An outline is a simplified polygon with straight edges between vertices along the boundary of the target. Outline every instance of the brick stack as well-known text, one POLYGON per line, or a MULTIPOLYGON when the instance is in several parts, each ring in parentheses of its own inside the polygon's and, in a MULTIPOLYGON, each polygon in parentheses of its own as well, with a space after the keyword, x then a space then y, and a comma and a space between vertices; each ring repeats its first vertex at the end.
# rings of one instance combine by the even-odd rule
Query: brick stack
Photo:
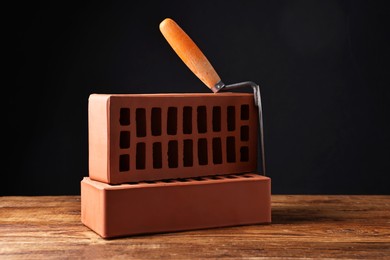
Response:
POLYGON ((209 94, 199 93, 197 94, 92 94, 89 98, 89 177, 85 177, 81 182, 81 219, 83 223, 104 238, 109 238, 141 234, 167 232, 262 223, 269 223, 271 219, 271 183, 270 179, 257 173, 257 145, 258 113, 253 101, 253 94, 245 93, 231 93, 209 94))

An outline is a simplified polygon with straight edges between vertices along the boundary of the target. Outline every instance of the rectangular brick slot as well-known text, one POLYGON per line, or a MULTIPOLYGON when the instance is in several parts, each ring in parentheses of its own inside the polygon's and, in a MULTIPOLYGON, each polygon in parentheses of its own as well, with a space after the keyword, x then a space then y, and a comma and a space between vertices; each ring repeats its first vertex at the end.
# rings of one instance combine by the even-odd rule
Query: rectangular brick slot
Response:
POLYGON ((221 139, 219 138, 213 138, 212 148, 213 152, 213 163, 216 164, 221 164, 222 162, 222 148, 221 139))
POLYGON ((233 106, 228 106, 227 109, 227 125, 228 131, 234 131, 235 129, 235 107, 233 106))
POLYGON ((170 135, 176 135, 177 131, 177 108, 175 107, 170 107, 168 108, 167 125, 167 134, 170 135))
POLYGON ((221 107, 217 106, 214 106, 213 109, 213 116, 212 120, 213 126, 213 131, 216 132, 220 132, 221 130, 221 107))
POLYGON ((243 141, 248 141, 249 139, 249 126, 245 125, 243 125, 242 127, 241 125, 240 134, 240 140, 243 141))
POLYGON ((161 108, 159 108, 153 107, 151 111, 151 131, 153 136, 160 136, 161 134, 161 108))
POLYGON ((197 109, 197 120, 198 132, 201 133, 206 133, 207 131, 207 115, 206 106, 198 106, 197 109))
POLYGON ((130 123, 130 109, 128 108, 121 108, 120 111, 120 125, 129 125, 130 123))
POLYGON ((234 162, 236 161, 235 146, 235 138, 231 136, 230 136, 226 139, 227 157, 227 162, 234 162))
POLYGON ((120 134, 120 147, 121 149, 125 149, 130 147, 130 132, 128 131, 121 131, 120 134))
POLYGON ((171 168, 177 168, 178 166, 178 141, 169 141, 168 144, 168 167, 171 168))
POLYGON ((207 143, 207 139, 203 138, 200 138, 198 141, 198 159, 199 165, 207 165, 208 163, 208 156, 207 143))
POLYGON ((129 171, 129 166, 130 164, 129 159, 129 155, 127 154, 122 154, 121 156, 120 154, 119 161, 119 170, 120 172, 129 171))
POLYGON ((183 142, 183 166, 186 167, 192 167, 193 165, 193 141, 190 139, 185 139, 183 142))
POLYGON ((146 135, 146 112, 144 108, 137 108, 136 111, 136 125, 137 137, 145 137, 146 135))
POLYGON ((240 161, 243 162, 247 162, 249 159, 249 148, 246 146, 242 146, 240 149, 240 161))
POLYGON ((161 142, 156 142, 154 143, 153 144, 153 168, 157 169, 162 168, 162 146, 161 142))
POLYGON ((240 115, 241 120, 249 120, 249 105, 245 104, 246 105, 241 105, 241 117, 240 115))
POLYGON ((183 133, 186 134, 191 134, 192 132, 192 107, 186 106, 184 107, 183 108, 183 133))
POLYGON ((137 143, 136 150, 136 169, 145 169, 145 161, 146 151, 146 147, 145 143, 137 143))

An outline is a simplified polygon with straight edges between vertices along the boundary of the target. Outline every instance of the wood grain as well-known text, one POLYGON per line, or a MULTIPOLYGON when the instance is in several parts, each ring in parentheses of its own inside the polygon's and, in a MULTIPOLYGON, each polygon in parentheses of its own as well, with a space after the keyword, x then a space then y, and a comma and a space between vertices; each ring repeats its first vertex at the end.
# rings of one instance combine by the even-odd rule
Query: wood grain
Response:
POLYGON ((218 259, 262 259, 277 258, 300 259, 304 258, 321 259, 390 259, 390 196, 336 196, 272 195, 273 223, 268 225, 257 225, 139 236, 108 240, 104 240, 80 223, 80 196, 0 197, 0 259, 154 259, 201 259, 205 258, 218 259))

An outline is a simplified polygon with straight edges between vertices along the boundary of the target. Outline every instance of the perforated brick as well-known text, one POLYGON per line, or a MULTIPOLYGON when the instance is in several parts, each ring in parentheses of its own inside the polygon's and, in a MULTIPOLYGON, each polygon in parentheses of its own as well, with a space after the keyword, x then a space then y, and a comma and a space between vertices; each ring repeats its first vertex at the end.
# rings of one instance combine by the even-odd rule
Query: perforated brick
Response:
POLYGON ((253 94, 247 93, 227 93, 209 94, 200 93, 196 94, 128 94, 118 95, 92 94, 89 98, 89 178, 111 184, 117 184, 149 180, 155 180, 251 172, 255 172, 257 167, 257 139, 258 119, 257 108, 254 104, 253 94))
POLYGON ((104 238, 109 238, 141 234, 169 232, 252 224, 271 223, 271 180, 267 177, 256 174, 245 174, 240 176, 234 175, 180 179, 165 181, 151 181, 131 184, 111 185, 92 180, 86 176, 81 183, 81 218, 83 223, 104 238))

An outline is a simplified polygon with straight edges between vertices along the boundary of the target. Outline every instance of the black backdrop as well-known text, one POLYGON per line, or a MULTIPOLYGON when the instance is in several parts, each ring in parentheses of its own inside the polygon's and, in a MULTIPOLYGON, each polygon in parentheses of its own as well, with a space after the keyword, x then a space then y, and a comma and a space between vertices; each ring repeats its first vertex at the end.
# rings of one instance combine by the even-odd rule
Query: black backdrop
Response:
POLYGON ((209 59, 225 83, 235 83, 250 80, 261 85, 264 112, 265 140, 268 174, 272 179, 272 193, 277 194, 390 194, 389 147, 389 43, 388 14, 384 5, 377 1, 331 1, 170 1, 132 1, 98 4, 94 2, 74 4, 56 1, 50 4, 28 3, 16 3, 4 10, 9 16, 2 39, 8 46, 2 50, 12 58, 4 63, 11 72, 4 77, 10 79, 7 83, 3 82, 3 118, 2 122, 3 152, 1 195, 46 195, 79 194, 81 178, 88 175, 87 107, 90 93, 153 93, 176 92, 210 92, 208 88, 187 68, 172 50, 159 31, 158 25, 165 17, 172 17, 191 36, 209 59))

